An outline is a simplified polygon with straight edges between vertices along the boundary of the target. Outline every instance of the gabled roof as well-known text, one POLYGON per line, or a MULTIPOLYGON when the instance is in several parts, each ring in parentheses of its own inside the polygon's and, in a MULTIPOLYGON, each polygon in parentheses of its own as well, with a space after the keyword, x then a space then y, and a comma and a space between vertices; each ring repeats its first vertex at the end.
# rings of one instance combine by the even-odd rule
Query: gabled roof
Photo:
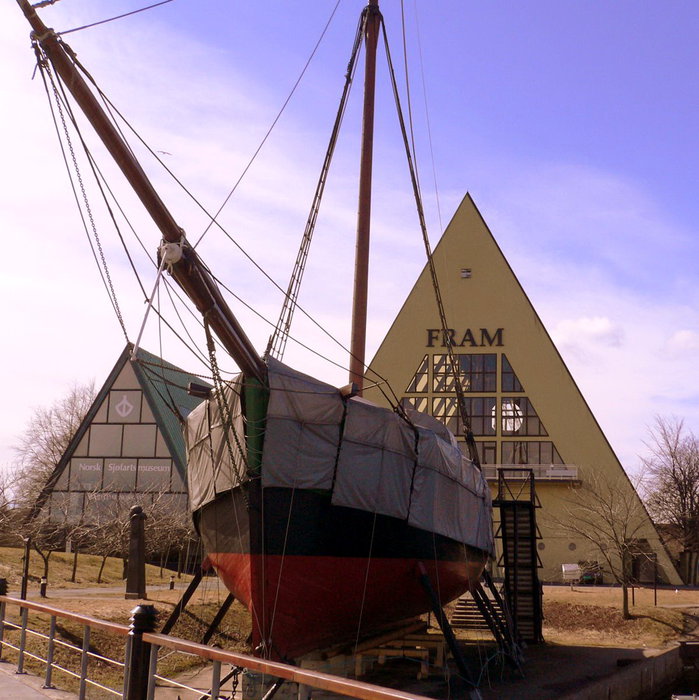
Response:
MULTIPOLYGON (((182 427, 181 423, 194 408, 201 402, 201 398, 191 396, 186 392, 189 381, 209 386, 207 382, 192 374, 185 371, 149 352, 139 348, 132 368, 170 453, 174 463, 182 479, 186 482, 186 455, 182 427)), ((79 427, 46 484, 35 506, 35 512, 41 509, 46 499, 69 463, 74 453, 108 395, 114 383, 131 357, 134 344, 128 343, 104 383, 79 427)))
MULTIPOLYGON (((146 397, 150 408, 162 433, 172 457, 183 479, 186 473, 186 456, 182 424, 188 415, 203 399, 187 394, 187 387, 190 382, 208 385, 205 381, 140 348, 137 352, 137 361, 133 363, 133 369, 146 397)), ((131 350, 130 344, 127 348, 127 358, 131 350)))

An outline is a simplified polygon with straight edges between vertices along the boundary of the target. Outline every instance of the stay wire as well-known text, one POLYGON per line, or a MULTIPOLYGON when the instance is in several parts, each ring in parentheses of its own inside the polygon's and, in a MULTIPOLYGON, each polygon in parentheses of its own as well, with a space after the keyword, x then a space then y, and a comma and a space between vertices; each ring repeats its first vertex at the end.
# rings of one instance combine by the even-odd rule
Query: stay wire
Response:
POLYGON ((136 10, 89 24, 81 26, 58 33, 59 36, 61 36, 97 26, 121 19, 149 10, 174 1, 172 0, 162 0, 162 1, 136 10))
MULTIPOLYGON (((58 80, 64 104, 82 147, 105 206, 119 238, 141 290, 147 298, 145 290, 139 276, 124 240, 121 230, 105 192, 103 185, 106 181, 99 170, 90 150, 85 141, 67 97, 62 81, 58 80)), ((119 309, 107 264, 95 226, 94 233, 108 280, 115 299, 119 320, 126 336, 123 319, 119 309)), ((109 189, 110 194, 116 202, 113 193, 109 189)))
MULTIPOLYGON (((87 215, 98 252, 104 274, 103 278, 111 301, 122 331, 127 343, 129 339, 109 270, 96 226, 94 218, 75 153, 59 95, 59 91, 57 86, 47 57, 41 52, 43 59, 38 62, 41 72, 46 71, 53 90, 58 112, 64 131, 66 142, 68 147, 78 183, 82 195, 83 205, 87 215)), ((69 105, 66 103, 66 109, 80 140, 85 145, 69 105)), ((57 79, 62 91, 62 83, 57 79)))
POLYGON ((51 95, 46 79, 45 70, 50 76, 50 68, 42 63, 45 59, 39 51, 39 47, 35 45, 35 53, 37 57, 37 66, 40 72, 46 93, 49 106, 61 153, 68 178, 76 205, 83 227, 84 232, 88 241, 97 269, 106 291, 112 308, 114 308, 114 304, 109 292, 108 286, 104 277, 94 245, 89 233, 87 224, 85 217, 75 185, 74 178, 68 159, 62 136, 59 127, 51 95))
MULTIPOLYGON (((92 76, 80 62, 68 45, 63 43, 63 45, 71 56, 75 65, 92 85, 100 96, 112 109, 146 149, 163 168, 202 211, 206 214, 219 229, 243 255, 277 290, 286 295, 285 291, 261 266, 206 209, 200 202, 146 142, 100 88, 92 76)), ((296 304, 296 308, 318 328, 324 334, 344 351, 351 354, 350 350, 346 347, 316 320, 300 305, 296 304)), ((365 367, 365 369, 375 376, 389 388, 394 398, 395 403, 399 403, 398 398, 387 379, 371 368, 365 367)), ((271 325, 273 324, 256 311, 254 312, 271 325)), ((324 359, 328 359, 318 353, 313 353, 324 359)), ((333 364, 342 367, 340 364, 329 360, 333 364)), ((299 343, 302 347, 309 349, 304 344, 299 343)), ((242 302, 241 298, 235 297, 242 302)))
MULTIPOLYGON (((157 268, 157 264, 133 226, 101 171, 79 131, 64 89, 61 84, 61 91, 63 95, 63 103, 71 116, 71 120, 78 131, 84 150, 93 170, 99 174, 99 178, 95 175, 97 181, 121 243, 135 277, 140 287, 145 299, 147 299, 147 294, 128 247, 102 188, 106 189, 130 230, 152 264, 157 268)), ((206 364, 205 356, 196 349, 196 344, 181 316, 172 297, 172 289, 166 279, 168 293, 173 309, 185 332, 192 344, 188 344, 160 311, 156 310, 160 322, 165 324, 177 339, 200 361, 206 364)), ((110 115, 112 122, 121 135, 127 148, 134 153, 109 108, 109 104, 102 99, 107 111, 110 115)), ((180 294, 174 290, 179 302, 185 306, 196 321, 203 327, 203 323, 184 302, 180 294)), ((68 46, 64 44, 70 56, 75 56, 68 46)), ((98 263, 98 268, 104 280, 104 275, 98 263)), ((91 246, 93 241, 88 236, 91 246)), ((82 217, 82 209, 78 207, 80 212, 82 217)), ((93 248, 93 255, 97 258, 93 248)))
MULTIPOLYGON (((269 325, 274 324, 260 312, 246 302, 234 292, 211 271, 207 267, 207 272, 218 285, 232 296, 237 301, 263 321, 269 325)), ((369 370, 380 380, 374 385, 380 390, 391 406, 396 410, 400 404, 400 401, 388 381, 376 372, 372 370, 369 370), (391 393, 392 398, 382 389, 382 385, 386 385, 391 393)), ((347 366, 331 359, 319 351, 312 348, 293 336, 289 335, 289 338, 298 345, 312 354, 325 361, 345 371, 350 371, 347 366)))
POLYGON ((400 99, 391 58, 385 26, 382 21, 381 25, 394 97, 414 193, 417 211, 433 287, 443 332, 447 340, 446 344, 460 413, 464 425, 470 458, 479 470, 480 462, 477 449, 465 403, 464 391, 461 382, 461 376, 454 351, 452 342, 449 342, 447 334, 448 325, 440 288, 428 235, 420 191, 402 111, 400 104, 400 99))
POLYGON ((419 176, 419 169, 417 165, 417 156, 414 133, 414 128, 412 110, 412 105, 408 65, 408 58, 406 34, 406 28, 404 6, 404 0, 401 0, 401 17, 402 39, 406 94, 406 100, 408 112, 408 116, 410 135, 411 147, 415 164, 415 174, 418 184, 418 189, 420 189, 419 176))
MULTIPOLYGON (((209 218, 213 217, 145 141, 124 116, 101 90, 92 77, 75 57, 76 64, 95 88, 102 99, 106 100, 114 111, 145 148, 191 199, 209 218)), ((215 224, 219 229, 253 266, 279 291, 285 296, 285 291, 235 239, 219 222, 215 220, 215 224)), ((346 353, 351 354, 349 349, 318 322, 313 316, 297 303, 296 308, 313 324, 324 334, 346 353)), ((390 388, 387 379, 371 368, 365 366, 365 370, 370 372, 390 388)), ((275 325, 235 295, 232 295, 239 301, 244 304, 271 326, 275 325)), ((348 369, 338 363, 328 360, 337 366, 348 369)), ((391 391, 397 403, 397 396, 391 387, 391 391)), ((299 341, 295 341, 302 347, 309 349, 299 341)), ((313 353, 324 359, 328 359, 318 353, 313 353)), ((228 292, 232 294, 231 290, 226 288, 228 292)), ((215 280, 220 284, 220 280, 215 280)))
POLYGON ((347 69, 343 88, 335 120, 319 177, 305 228, 280 315, 267 347, 267 354, 282 360, 286 346, 305 268, 326 183, 346 108, 357 65, 357 59, 362 43, 362 38, 366 26, 367 10, 365 9, 359 20, 347 69))
POLYGON ((213 225, 245 176, 265 144, 289 103, 305 74, 321 43, 335 15, 341 0, 337 0, 335 5, 315 45, 302 70, 291 90, 258 146, 237 180, 219 208, 205 229, 195 243, 193 247, 195 249, 213 225))
POLYGON ((439 193, 432 136, 431 124, 428 103, 427 89, 424 70, 424 63, 422 49, 420 30, 420 25, 416 2, 414 7, 416 32, 419 60, 422 90, 428 140, 431 162, 433 182, 435 193, 435 199, 440 233, 444 231, 439 193))
MULTIPOLYGON (((151 262, 156 265, 155 260, 151 257, 120 204, 103 175, 82 136, 62 85, 60 84, 63 100, 72 122, 77 132, 99 189, 133 273, 144 296, 147 300, 147 295, 139 274, 115 216, 105 194, 105 187, 132 232, 151 262)), ((179 313, 168 288, 168 293, 173 309, 185 332, 192 342, 192 346, 188 345, 182 337, 162 314, 159 308, 155 310, 160 323, 160 329, 164 323, 168 328, 183 345, 188 348, 193 355, 206 364, 204 356, 196 350, 196 345, 179 313)), ((115 310, 122 323, 122 329, 125 328, 117 306, 115 310)), ((162 338, 160 334, 161 355, 162 357, 162 338)), ((172 412, 178 415, 177 411, 172 412)), ((182 304, 182 299, 178 297, 182 304)), ((106 259, 104 263, 106 268, 106 259)))

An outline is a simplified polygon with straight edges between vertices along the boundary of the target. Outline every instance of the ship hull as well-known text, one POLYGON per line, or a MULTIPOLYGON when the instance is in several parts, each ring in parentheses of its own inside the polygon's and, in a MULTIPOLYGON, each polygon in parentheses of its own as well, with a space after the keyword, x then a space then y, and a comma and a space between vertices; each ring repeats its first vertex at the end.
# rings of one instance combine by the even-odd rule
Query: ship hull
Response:
POLYGON ((487 553, 434 533, 409 526, 404 520, 346 507, 332 506, 329 493, 285 488, 265 488, 262 494, 254 485, 237 488, 202 507, 198 514, 199 527, 209 560, 228 589, 252 611, 253 647, 274 658, 290 660, 311 651, 353 642, 359 638, 430 610, 430 601, 420 579, 419 564, 423 564, 442 604, 454 599, 478 581, 487 560, 487 553))

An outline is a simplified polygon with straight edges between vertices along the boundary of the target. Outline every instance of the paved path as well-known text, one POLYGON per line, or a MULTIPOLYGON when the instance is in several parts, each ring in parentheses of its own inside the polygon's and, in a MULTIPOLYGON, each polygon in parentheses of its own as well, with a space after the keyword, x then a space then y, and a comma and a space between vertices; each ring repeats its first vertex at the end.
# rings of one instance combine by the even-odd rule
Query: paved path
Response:
POLYGON ((77 700, 77 695, 57 689, 42 689, 43 679, 29 674, 19 675, 15 673, 16 667, 11 663, 1 661, 0 666, 0 697, 4 700, 77 700))
MULTIPOLYGON (((117 586, 107 586, 87 588, 68 588, 64 589, 56 588, 49 588, 45 601, 50 604, 50 599, 61 598, 78 598, 86 596, 97 597, 102 596, 111 596, 115 594, 125 595, 125 584, 117 586)), ((169 584, 155 584, 147 587, 146 591, 169 590, 169 584)), ((33 600, 42 600, 38 590, 29 590, 26 598, 33 600)), ((188 582, 180 582, 175 583, 175 590, 182 592, 187 588, 188 582)), ((15 595, 12 591, 9 595, 15 595)))

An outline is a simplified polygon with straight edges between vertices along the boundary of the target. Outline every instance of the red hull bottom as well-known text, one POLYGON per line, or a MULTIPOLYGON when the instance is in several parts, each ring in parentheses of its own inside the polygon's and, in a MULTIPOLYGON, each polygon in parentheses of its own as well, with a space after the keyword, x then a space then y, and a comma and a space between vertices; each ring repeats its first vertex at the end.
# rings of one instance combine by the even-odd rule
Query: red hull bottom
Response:
POLYGON ((377 631, 393 622, 427 612, 430 608, 428 596, 420 580, 418 565, 421 560, 440 599, 444 604, 457 597, 478 581, 486 559, 469 561, 443 561, 390 558, 366 558, 296 555, 258 555, 227 553, 211 553, 207 557, 226 586, 252 613, 253 649, 265 641, 260 653, 273 658, 290 660, 310 651, 344 643, 352 643, 360 636, 377 631), (252 571, 265 582, 258 595, 253 593, 252 571))

